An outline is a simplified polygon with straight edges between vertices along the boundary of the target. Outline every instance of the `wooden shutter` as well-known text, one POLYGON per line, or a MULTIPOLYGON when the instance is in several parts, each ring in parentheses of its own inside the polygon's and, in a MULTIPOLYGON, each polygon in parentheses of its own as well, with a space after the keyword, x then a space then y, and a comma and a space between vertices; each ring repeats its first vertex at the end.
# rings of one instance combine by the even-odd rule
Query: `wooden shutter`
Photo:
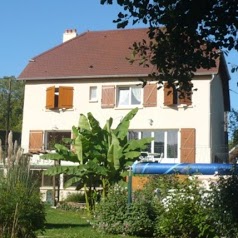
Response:
POLYGON ((58 108, 64 108, 68 109, 73 107, 73 87, 66 87, 60 86, 59 89, 59 97, 58 108))
POLYGON ((157 84, 146 84, 144 88, 144 96, 143 105, 146 107, 153 107, 157 106, 157 84))
POLYGON ((46 89, 46 109, 51 109, 55 108, 55 87, 53 86, 46 89))
POLYGON ((102 92, 101 107, 104 108, 113 108, 115 105, 115 86, 102 86, 102 92))
POLYGON ((195 163, 195 129, 193 128, 182 128, 181 131, 181 163, 195 163))
POLYGON ((168 83, 165 83, 164 86, 164 105, 166 106, 170 106, 174 104, 175 100, 175 89, 171 86, 169 87, 168 83))
POLYGON ((29 140, 29 152, 35 153, 43 151, 43 131, 41 130, 32 130, 30 131, 29 140))
POLYGON ((183 104, 190 105, 192 104, 192 93, 191 91, 189 92, 184 92, 180 93, 179 97, 178 98, 179 104, 183 104))

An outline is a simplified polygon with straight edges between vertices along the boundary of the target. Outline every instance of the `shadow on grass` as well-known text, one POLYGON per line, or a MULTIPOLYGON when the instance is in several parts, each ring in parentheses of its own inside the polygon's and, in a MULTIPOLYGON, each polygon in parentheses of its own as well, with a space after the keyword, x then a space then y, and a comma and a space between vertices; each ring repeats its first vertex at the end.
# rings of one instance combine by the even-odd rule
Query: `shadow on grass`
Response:
POLYGON ((68 223, 70 224, 65 223, 61 224, 60 223, 58 224, 50 223, 46 223, 45 228, 46 229, 65 229, 69 228, 82 227, 90 227, 91 225, 86 223, 82 224, 72 224, 68 223))

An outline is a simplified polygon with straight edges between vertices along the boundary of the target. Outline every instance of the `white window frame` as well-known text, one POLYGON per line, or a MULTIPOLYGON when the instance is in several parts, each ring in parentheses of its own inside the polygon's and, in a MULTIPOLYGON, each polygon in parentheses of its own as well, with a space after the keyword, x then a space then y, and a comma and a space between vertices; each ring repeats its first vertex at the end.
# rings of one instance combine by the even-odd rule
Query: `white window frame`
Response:
POLYGON ((125 107, 126 108, 130 107, 141 106, 143 102, 143 91, 141 86, 131 85, 120 85, 118 86, 117 87, 117 98, 116 96, 117 102, 117 107, 121 108, 125 107), (129 103, 124 105, 125 104, 119 104, 120 91, 121 89, 125 89, 128 88, 129 92, 129 103), (131 100, 132 98, 132 89, 135 88, 139 88, 140 90, 140 103, 138 104, 132 104, 131 100))
POLYGON ((97 102, 98 100, 98 90, 97 86, 90 86, 89 89, 89 102, 97 102), (93 98, 93 90, 95 90, 94 93, 95 91, 95 95, 93 98))
MULTIPOLYGON (((176 161, 180 158, 180 154, 179 150, 180 146, 180 130, 178 129, 174 129, 170 128, 172 129, 168 129, 152 130, 154 131, 150 130, 132 130, 130 131, 137 132, 138 132, 138 139, 141 139, 143 134, 143 132, 149 132, 152 134, 149 136, 154 138, 155 134, 155 132, 159 132, 159 131, 164 133, 164 151, 163 155, 158 155, 161 156, 161 163, 163 160, 164 159, 168 161, 176 161), (171 130, 176 131, 177 133, 177 157, 175 158, 169 158, 167 157, 168 141, 168 131, 170 131, 171 130)), ((155 151, 155 141, 153 140, 150 145, 151 151, 147 151, 147 152, 152 154, 156 154, 155 151)))

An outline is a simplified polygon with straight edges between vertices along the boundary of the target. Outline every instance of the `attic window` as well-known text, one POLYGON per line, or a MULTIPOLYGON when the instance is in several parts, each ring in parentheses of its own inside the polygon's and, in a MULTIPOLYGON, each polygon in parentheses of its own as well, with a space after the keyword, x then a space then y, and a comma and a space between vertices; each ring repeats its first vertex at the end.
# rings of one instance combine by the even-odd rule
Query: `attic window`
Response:
POLYGON ((46 89, 46 109, 68 109, 73 107, 73 87, 71 87, 61 86, 57 88, 53 86, 46 89))

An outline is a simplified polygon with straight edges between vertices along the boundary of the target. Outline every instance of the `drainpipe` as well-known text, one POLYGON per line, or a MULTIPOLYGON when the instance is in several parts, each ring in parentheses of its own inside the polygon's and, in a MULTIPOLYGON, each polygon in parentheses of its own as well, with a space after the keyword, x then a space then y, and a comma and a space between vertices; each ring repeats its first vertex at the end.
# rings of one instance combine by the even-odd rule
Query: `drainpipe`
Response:
POLYGON ((209 131, 208 129, 209 137, 209 144, 208 146, 210 150, 210 161, 211 159, 210 163, 214 162, 213 159, 213 146, 212 142, 213 144, 212 137, 213 133, 212 124, 212 111, 211 113, 212 105, 212 83, 215 77, 214 73, 213 75, 212 73, 212 77, 209 83, 209 131))

